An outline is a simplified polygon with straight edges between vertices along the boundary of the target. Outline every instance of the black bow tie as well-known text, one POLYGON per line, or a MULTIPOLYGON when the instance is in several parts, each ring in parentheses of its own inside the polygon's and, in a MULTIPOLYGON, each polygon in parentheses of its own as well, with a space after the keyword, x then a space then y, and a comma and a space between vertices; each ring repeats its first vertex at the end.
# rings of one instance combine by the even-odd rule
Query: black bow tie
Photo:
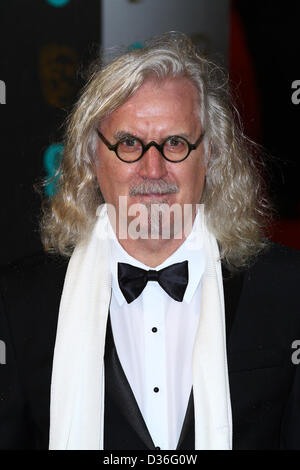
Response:
POLYGON ((140 295, 145 287, 148 281, 157 281, 160 285, 171 297, 177 301, 182 302, 188 282, 188 261, 184 261, 164 268, 158 271, 154 270, 145 270, 126 263, 118 263, 118 280, 120 288, 127 302, 130 303, 140 295))

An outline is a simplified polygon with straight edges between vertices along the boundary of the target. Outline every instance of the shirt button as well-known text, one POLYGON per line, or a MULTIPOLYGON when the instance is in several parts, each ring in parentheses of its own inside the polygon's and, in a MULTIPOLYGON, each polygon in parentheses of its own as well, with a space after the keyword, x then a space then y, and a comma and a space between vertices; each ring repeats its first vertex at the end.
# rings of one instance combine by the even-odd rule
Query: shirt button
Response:
POLYGON ((156 333, 157 332, 157 328, 155 327, 153 327, 152 330, 152 332, 156 333))
POLYGON ((156 394, 159 390, 159 389, 160 388, 156 387, 153 389, 156 394))

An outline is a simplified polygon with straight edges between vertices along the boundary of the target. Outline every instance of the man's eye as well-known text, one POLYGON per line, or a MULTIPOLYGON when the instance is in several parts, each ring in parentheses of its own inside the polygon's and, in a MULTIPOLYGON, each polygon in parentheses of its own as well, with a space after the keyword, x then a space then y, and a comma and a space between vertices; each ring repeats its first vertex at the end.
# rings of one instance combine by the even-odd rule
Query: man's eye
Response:
POLYGON ((183 145, 184 145, 184 141, 178 137, 171 137, 166 141, 166 145, 169 147, 179 147, 183 145))
POLYGON ((178 137, 169 137, 171 138, 167 140, 167 144, 171 146, 172 147, 176 147, 181 144, 182 144, 181 138, 180 140, 178 137))
POLYGON ((141 144, 138 139, 130 136, 128 137, 124 137, 124 139, 119 142, 118 147, 118 151, 121 152, 127 152, 125 153, 131 152, 129 153, 136 152, 140 152, 142 147, 141 148, 141 144))
POLYGON ((132 138, 127 138, 123 140, 122 143, 124 146, 133 147, 137 145, 138 141, 136 139, 132 138))

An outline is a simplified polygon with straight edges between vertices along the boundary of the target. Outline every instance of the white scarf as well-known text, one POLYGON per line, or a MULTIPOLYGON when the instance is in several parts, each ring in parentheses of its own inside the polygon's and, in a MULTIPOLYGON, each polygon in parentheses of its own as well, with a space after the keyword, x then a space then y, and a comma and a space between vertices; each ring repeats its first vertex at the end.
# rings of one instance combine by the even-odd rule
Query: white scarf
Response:
MULTIPOLYGON (((96 450, 103 449, 104 406, 104 354, 106 326, 111 294, 111 280, 109 260, 110 248, 107 210, 104 205, 89 239, 75 247, 68 266, 60 305, 52 372, 50 414, 50 436, 49 449, 78 450, 96 450)), ((218 247, 215 237, 208 230, 205 223, 204 211, 200 210, 199 226, 202 233, 207 259, 205 272, 202 279, 202 298, 198 330, 196 336, 193 355, 193 389, 195 416, 195 450, 228 450, 232 448, 232 423, 226 349, 224 300, 221 266, 218 247)))

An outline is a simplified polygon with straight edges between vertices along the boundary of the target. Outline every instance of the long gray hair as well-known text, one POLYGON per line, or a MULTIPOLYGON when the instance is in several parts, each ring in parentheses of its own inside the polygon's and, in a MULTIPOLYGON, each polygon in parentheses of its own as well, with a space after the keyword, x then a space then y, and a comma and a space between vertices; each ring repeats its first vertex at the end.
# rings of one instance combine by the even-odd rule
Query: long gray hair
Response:
POLYGON ((61 163, 58 190, 49 203, 44 204, 41 225, 42 239, 46 251, 52 251, 69 256, 77 243, 87 236, 96 221, 96 209, 103 200, 95 174, 95 165, 97 142, 96 127, 101 121, 124 103, 150 77, 162 80, 167 78, 186 77, 195 85, 199 93, 200 103, 199 112, 202 126, 205 131, 205 146, 211 145, 211 155, 208 163, 205 186, 201 202, 205 204, 205 210, 207 221, 219 244, 221 256, 229 267, 239 267, 247 265, 250 259, 265 246, 264 234, 270 213, 270 206, 265 194, 262 176, 263 165, 254 151, 254 147, 243 133, 236 108, 233 106, 226 74, 217 66, 200 53, 190 40, 184 34, 171 32, 146 42, 145 48, 128 51, 113 60, 107 65, 102 65, 100 60, 96 61, 86 85, 68 120, 65 135, 64 155, 61 163))

